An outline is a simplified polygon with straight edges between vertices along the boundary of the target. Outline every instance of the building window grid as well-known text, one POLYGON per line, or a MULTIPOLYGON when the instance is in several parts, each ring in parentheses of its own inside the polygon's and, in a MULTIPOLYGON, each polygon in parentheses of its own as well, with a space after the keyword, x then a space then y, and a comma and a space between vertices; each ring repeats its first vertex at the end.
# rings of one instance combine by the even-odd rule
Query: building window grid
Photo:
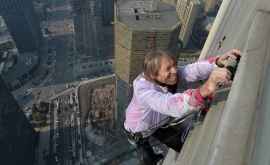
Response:
POLYGON ((156 47, 156 33, 151 33, 153 34, 149 34, 147 37, 147 48, 152 50, 153 49, 157 48, 156 47))

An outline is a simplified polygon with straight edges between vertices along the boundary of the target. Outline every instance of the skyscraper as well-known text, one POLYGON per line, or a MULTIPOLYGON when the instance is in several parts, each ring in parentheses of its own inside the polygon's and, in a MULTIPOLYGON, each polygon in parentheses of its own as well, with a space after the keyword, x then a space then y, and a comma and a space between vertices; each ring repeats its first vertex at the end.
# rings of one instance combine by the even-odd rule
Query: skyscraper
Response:
POLYGON ((132 82, 139 73, 142 72, 142 66, 145 54, 152 49, 168 49, 172 50, 177 44, 177 38, 180 26, 176 11, 174 6, 161 2, 149 0, 143 1, 136 1, 130 0, 126 1, 122 0, 123 1, 118 1, 117 8, 115 30, 115 71, 117 79, 117 97, 118 109, 123 109, 129 100, 131 95, 132 82))
POLYGON ((96 57, 98 56, 100 47, 99 45, 100 33, 102 21, 102 11, 101 7, 102 7, 101 1, 91 0, 73 0, 72 3, 73 9, 75 14, 74 17, 75 38, 76 42, 76 48, 79 53, 84 54, 87 56, 96 57))
POLYGON ((183 45, 183 47, 186 47, 190 38, 192 32, 193 26, 199 13, 200 6, 201 4, 199 0, 178 0, 177 5, 177 12, 181 22, 181 28, 179 36, 179 38, 183 45))
POLYGON ((24 114, 4 83, 0 75, 0 133, 0 160, 1 164, 6 165, 19 165, 17 164, 26 165, 34 165, 34 158, 36 137, 33 129, 31 125, 26 118, 24 114))
POLYGON ((204 9, 206 13, 210 13, 215 11, 217 8, 218 4, 220 4, 220 0, 205 0, 204 3, 204 9))
POLYGON ((99 75, 107 74, 108 72, 112 72, 111 66, 109 61, 113 58, 113 27, 112 25, 114 9, 113 0, 72 0, 72 5, 74 13, 74 21, 75 35, 76 49, 79 55, 79 60, 77 69, 78 77, 91 77, 99 75))
POLYGON ((31 0, 0 0, 0 15, 2 15, 7 25, 9 31, 13 38, 20 53, 35 51, 38 49, 41 43, 41 31, 38 19, 34 11, 33 4, 31 0))
POLYGON ((102 0, 102 12, 103 12, 102 16, 103 20, 102 18, 103 25, 111 25, 112 21, 113 21, 114 13, 114 0, 102 0))

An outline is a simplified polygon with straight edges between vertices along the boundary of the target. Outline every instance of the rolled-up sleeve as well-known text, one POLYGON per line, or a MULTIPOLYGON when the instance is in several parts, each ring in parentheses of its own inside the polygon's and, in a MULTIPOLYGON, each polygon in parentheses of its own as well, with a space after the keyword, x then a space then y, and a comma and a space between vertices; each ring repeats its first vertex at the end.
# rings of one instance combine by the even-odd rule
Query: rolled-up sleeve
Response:
POLYGON ((190 64, 183 66, 178 69, 178 73, 182 79, 183 79, 187 82, 193 82, 201 80, 204 80, 208 78, 210 74, 213 70, 215 65, 214 64, 214 63, 217 58, 218 57, 212 57, 206 60, 200 61, 190 64))
POLYGON ((191 89, 187 90, 182 93, 170 94, 172 93, 166 93, 160 92, 154 89, 150 89, 142 86, 137 86, 135 90, 135 94, 139 102, 141 102, 143 106, 144 106, 160 113, 174 117, 181 117, 188 112, 198 110, 203 107, 205 102, 203 98, 200 94, 199 89, 191 89))

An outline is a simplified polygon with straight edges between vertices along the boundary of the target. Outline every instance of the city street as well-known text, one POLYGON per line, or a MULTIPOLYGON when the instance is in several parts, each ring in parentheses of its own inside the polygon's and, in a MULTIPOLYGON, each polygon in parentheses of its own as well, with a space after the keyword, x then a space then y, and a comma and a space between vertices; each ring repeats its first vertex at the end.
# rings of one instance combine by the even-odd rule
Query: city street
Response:
POLYGON ((73 24, 72 21, 68 21, 71 19, 71 8, 68 2, 64 1, 57 1, 55 0, 50 3, 53 5, 58 5, 54 8, 50 8, 48 17, 46 22, 41 23, 44 25, 42 28, 52 28, 52 32, 54 29, 56 33, 52 33, 47 36, 43 38, 43 44, 39 52, 40 62, 39 66, 35 74, 32 79, 22 86, 17 90, 13 91, 13 94, 16 98, 19 104, 24 107, 30 107, 32 104, 32 100, 31 93, 26 93, 27 90, 32 88, 58 84, 74 81, 74 75, 73 62, 76 61, 74 55, 74 30, 68 25, 73 24), (47 26, 55 23, 61 23, 56 26, 47 26), (59 22, 60 19, 63 22, 59 22))

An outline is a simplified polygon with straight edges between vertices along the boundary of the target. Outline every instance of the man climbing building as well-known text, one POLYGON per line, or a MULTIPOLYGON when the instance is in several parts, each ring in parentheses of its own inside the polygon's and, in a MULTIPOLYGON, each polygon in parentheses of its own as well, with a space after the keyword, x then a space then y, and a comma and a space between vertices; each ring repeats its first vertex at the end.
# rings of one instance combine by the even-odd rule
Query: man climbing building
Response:
POLYGON ((229 85, 231 82, 231 73, 228 69, 219 67, 223 65, 229 57, 235 58, 240 55, 240 51, 236 49, 233 49, 222 55, 217 57, 212 57, 206 60, 187 65, 183 67, 177 68, 177 62, 175 58, 165 51, 157 50, 148 53, 145 58, 143 68, 143 72, 133 81, 133 97, 126 111, 126 119, 124 125, 128 138, 131 142, 136 143, 136 145, 141 164, 150 165, 155 164, 162 158, 162 154, 155 154, 149 142, 149 137, 153 137, 178 152, 180 152, 190 127, 190 121, 185 121, 178 125, 165 127, 171 120, 173 118, 181 118, 191 112, 198 111, 206 106, 208 98, 212 97, 220 85, 229 85), (180 93, 175 91, 177 84, 189 83, 198 81, 200 80, 206 80, 204 84, 195 89, 188 89, 180 93))

